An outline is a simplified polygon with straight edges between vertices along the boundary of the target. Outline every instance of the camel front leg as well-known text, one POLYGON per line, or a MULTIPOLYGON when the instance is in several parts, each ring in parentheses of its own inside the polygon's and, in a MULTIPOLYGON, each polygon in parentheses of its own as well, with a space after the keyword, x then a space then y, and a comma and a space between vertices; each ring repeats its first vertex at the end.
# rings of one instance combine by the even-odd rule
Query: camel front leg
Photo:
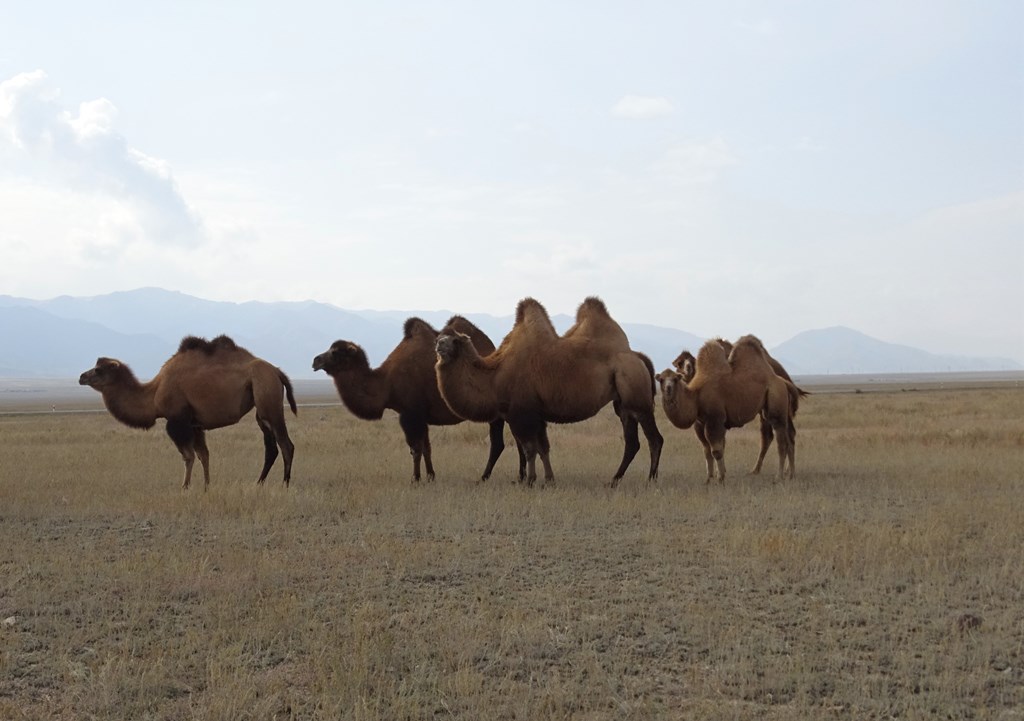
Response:
POLYGON ((723 422, 716 421, 705 421, 704 435, 710 449, 710 453, 716 464, 718 469, 718 483, 724 484, 726 473, 724 454, 726 430, 723 422))
POLYGON ((195 431, 189 419, 168 419, 166 426, 166 432, 176 446, 183 459, 185 465, 183 478, 182 489, 188 489, 190 485, 192 470, 196 455, 194 446, 195 438, 195 431))
MULTIPOLYGON (((413 482, 419 482, 421 478, 421 460, 425 455, 424 450, 427 446, 426 440, 428 429, 426 422, 416 417, 405 415, 399 415, 399 421, 404 433, 413 461, 413 482)), ((428 456, 427 462, 428 480, 433 480, 433 468, 428 456)))
POLYGON ((715 471, 714 466, 714 457, 712 453, 711 446, 705 434, 705 427, 703 422, 697 421, 693 426, 695 434, 701 445, 705 460, 706 466, 706 485, 712 481, 715 471))
MULTIPOLYGON (((486 466, 480 479, 481 482, 488 480, 498 459, 504 450, 504 438, 503 436, 505 423, 504 419, 499 418, 489 424, 489 455, 486 466)), ((520 458, 521 462, 520 471, 520 480, 522 479, 523 471, 522 464, 524 460, 520 449, 520 458)))
POLYGON ((435 478, 434 468, 432 464, 431 445, 429 435, 429 426, 425 426, 422 441, 422 450, 426 473, 428 482, 433 482, 435 478))

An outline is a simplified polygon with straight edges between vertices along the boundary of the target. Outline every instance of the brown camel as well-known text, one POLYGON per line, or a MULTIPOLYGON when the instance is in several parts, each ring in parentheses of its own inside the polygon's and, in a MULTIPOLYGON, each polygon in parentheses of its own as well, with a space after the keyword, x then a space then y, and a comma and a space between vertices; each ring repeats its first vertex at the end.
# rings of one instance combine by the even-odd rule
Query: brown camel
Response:
MULTIPOLYGON (((774 430, 763 408, 759 416, 759 428, 761 439, 758 457, 750 473, 755 475, 760 473, 763 462, 774 438, 774 430)), ((796 415, 799 405, 799 399, 807 396, 811 393, 796 386, 791 377, 782 365, 768 353, 759 339, 751 335, 745 336, 760 345, 765 357, 768 361, 776 375, 793 384, 797 391, 797 395, 793 400, 792 416, 796 415)), ((673 361, 673 365, 682 376, 684 383, 690 383, 696 371, 696 360, 689 350, 685 350, 673 361)), ((729 340, 714 338, 728 354, 732 353, 734 346, 729 340)), ((789 424, 790 443, 795 447, 796 435, 796 428, 792 417, 789 424)), ((703 438, 703 424, 698 420, 693 426, 698 439, 703 438)))
POLYGON ((189 488, 194 460, 198 456, 204 472, 204 491, 210 485, 209 454, 205 439, 205 431, 233 425, 255 407, 257 422, 264 435, 265 462, 257 483, 262 484, 278 455, 278 446, 284 462, 284 485, 289 486, 294 447, 287 431, 282 403, 282 391, 286 396, 293 413, 297 413, 292 385, 282 370, 238 346, 228 336, 222 335, 211 341, 192 336, 183 339, 178 350, 149 382, 141 383, 125 363, 109 358, 99 357, 95 367, 81 374, 79 383, 100 391, 107 409, 116 419, 133 428, 150 429, 158 418, 166 418, 166 431, 182 455, 185 466, 183 488, 189 488))
POLYGON ((656 480, 663 438, 657 428, 654 413, 654 370, 648 358, 630 349, 626 336, 598 298, 587 298, 577 311, 577 323, 560 338, 542 304, 529 297, 517 304, 515 325, 494 353, 482 358, 464 334, 443 332, 437 340, 437 380, 443 398, 460 417, 481 421, 503 416, 527 455, 527 482, 532 485, 536 479, 535 458, 540 455, 547 483, 554 483, 545 428, 547 422, 572 423, 593 417, 610 401, 622 422, 625 444, 623 457, 610 485, 616 486, 640 448, 637 426, 642 426, 651 452, 650 480, 656 480))
MULTIPOLYGON (((333 379, 340 396, 347 409, 363 420, 380 420, 386 408, 398 411, 400 425, 403 430, 413 458, 413 481, 421 480, 421 458, 425 463, 428 482, 435 479, 429 436, 429 425, 454 425, 464 420, 452 412, 441 398, 434 373, 436 330, 420 318, 412 317, 405 322, 403 338, 378 368, 372 370, 364 350, 357 344, 342 340, 335 341, 328 350, 313 358, 313 370, 325 370, 333 379)), ((445 325, 444 332, 460 332, 466 334, 480 353, 488 354, 494 350, 493 344, 485 334, 464 317, 455 315, 445 325)), ((504 448, 504 419, 493 419, 490 423, 490 448, 488 460, 480 480, 487 480, 504 448)), ((520 458, 520 475, 524 474, 525 458, 520 458)))
POLYGON ((714 474, 714 466, 717 461, 719 482, 724 482, 725 474, 724 451, 726 430, 744 425, 762 412, 778 437, 779 461, 778 478, 784 478, 788 459, 790 478, 795 474, 795 440, 789 431, 799 392, 795 385, 775 374, 759 341, 751 336, 739 339, 729 355, 718 340, 707 341, 696 358, 694 377, 687 383, 683 374, 670 369, 657 375, 662 391, 662 403, 669 420, 679 428, 694 427, 704 449, 709 483, 714 474))

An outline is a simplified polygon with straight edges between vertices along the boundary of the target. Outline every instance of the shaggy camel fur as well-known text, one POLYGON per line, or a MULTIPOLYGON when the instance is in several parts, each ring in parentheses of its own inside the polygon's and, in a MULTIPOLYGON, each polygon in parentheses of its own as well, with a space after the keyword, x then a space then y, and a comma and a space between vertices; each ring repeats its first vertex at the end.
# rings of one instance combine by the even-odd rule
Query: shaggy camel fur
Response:
MULTIPOLYGON (((412 317, 405 322, 403 338, 378 368, 371 369, 365 351, 357 344, 342 340, 335 341, 328 350, 313 358, 313 370, 325 370, 332 378, 346 408, 363 420, 379 420, 386 408, 398 411, 400 424, 413 457, 413 481, 421 480, 421 458, 425 463, 428 482, 435 479, 429 436, 429 425, 454 425, 464 420, 452 412, 441 398, 434 373, 436 330, 420 318, 412 317)), ((488 337, 467 319, 456 315, 449 320, 443 331, 466 333, 480 353, 488 354, 495 349, 488 337)), ((504 419, 494 419, 490 424, 490 452, 481 480, 487 480, 504 448, 504 419)), ((524 474, 525 460, 520 458, 520 475, 524 474)))
POLYGON ((719 482, 724 482, 725 474, 724 452, 726 429, 743 426, 763 411, 778 438, 779 462, 778 478, 783 478, 786 473, 785 465, 788 459, 790 478, 795 474, 795 441, 789 430, 799 393, 794 385, 775 374, 768 362, 760 342, 752 337, 745 337, 737 341, 730 355, 718 341, 709 341, 701 349, 695 362, 695 374, 689 384, 679 372, 667 370, 657 375, 662 391, 662 403, 669 420, 680 429, 694 426, 703 447, 707 468, 707 483, 714 477, 714 467, 717 462, 719 482))
MULTIPOLYGON (((759 416, 759 429, 761 439, 759 453, 754 466, 750 472, 755 475, 760 473, 763 462, 774 438, 774 431, 763 408, 759 416)), ((696 360, 689 350, 685 350, 673 361, 673 365, 682 376, 685 383, 690 383, 696 371, 696 360)), ((767 352, 760 340, 753 335, 743 336, 760 345, 765 357, 776 374, 788 382, 793 383, 792 378, 781 364, 767 352)), ((795 386, 798 394, 794 400, 792 412, 794 418, 798 410, 799 399, 811 393, 795 386)), ((734 347, 732 343, 724 339, 714 338, 728 354, 732 353, 734 347)), ((788 429, 791 443, 795 448, 796 432, 796 427, 791 417, 788 429)), ((694 425, 694 430, 699 440, 703 438, 703 424, 698 420, 694 425)))
POLYGON ((535 458, 540 455, 548 484, 555 481, 549 458, 550 446, 544 433, 546 422, 571 423, 590 418, 611 402, 622 423, 625 445, 622 460, 610 485, 616 486, 640 448, 638 425, 642 427, 647 438, 651 457, 649 480, 656 479, 663 440, 654 418, 654 370, 648 358, 630 349, 627 338, 599 298, 587 298, 577 311, 577 323, 559 338, 543 305, 530 297, 518 303, 515 324, 498 349, 489 356, 481 358, 467 338, 459 333, 444 333, 437 338, 437 377, 442 396, 455 413, 472 421, 504 417, 525 451, 528 465, 527 482, 532 485, 536 479, 535 458))
POLYGON ((198 456, 204 472, 204 490, 210 485, 209 454, 205 438, 205 431, 233 425, 255 407, 257 422, 264 435, 265 462, 257 483, 262 484, 278 455, 278 446, 284 462, 284 485, 289 486, 294 448, 287 431, 282 403, 282 391, 286 396, 292 412, 297 413, 292 385, 283 371, 235 344, 229 337, 222 335, 211 341, 191 336, 183 339, 178 350, 149 382, 140 383, 127 365, 115 359, 100 357, 93 368, 81 374, 79 383, 100 391, 107 409, 116 419, 133 428, 151 429, 158 418, 166 418, 166 431, 180 452, 185 464, 183 488, 189 488, 194 460, 198 456))

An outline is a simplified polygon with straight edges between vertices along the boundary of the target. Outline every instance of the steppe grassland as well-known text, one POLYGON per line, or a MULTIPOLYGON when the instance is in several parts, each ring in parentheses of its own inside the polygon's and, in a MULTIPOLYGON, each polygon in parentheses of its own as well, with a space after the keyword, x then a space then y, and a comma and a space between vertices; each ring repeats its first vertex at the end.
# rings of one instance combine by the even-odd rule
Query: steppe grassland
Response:
POLYGON ((703 458, 694 437, 659 419, 666 441, 660 481, 648 487, 646 444, 617 491, 604 487, 622 453, 619 426, 610 410, 586 423, 551 429, 557 486, 529 490, 510 483, 516 464, 511 446, 486 484, 474 483, 486 457, 486 428, 477 424, 432 430, 438 482, 412 486, 409 454, 394 416, 373 424, 355 420, 341 406, 305 407, 289 421, 297 451, 292 489, 282 489, 278 464, 264 488, 255 487, 263 446, 253 418, 209 435, 214 475, 210 490, 180 491, 181 461, 163 431, 133 432, 105 414, 0 416, 0 530, 4 551, 0 558, 0 718, 309 719, 933 718, 1023 718, 1024 669, 1024 391, 1009 389, 816 395, 804 401, 798 419, 797 480, 773 484, 774 447, 762 477, 746 476, 758 446, 755 427, 730 432, 727 447, 730 475, 724 486, 704 486, 703 458), (957 628, 964 613, 981 618, 978 628, 957 628))

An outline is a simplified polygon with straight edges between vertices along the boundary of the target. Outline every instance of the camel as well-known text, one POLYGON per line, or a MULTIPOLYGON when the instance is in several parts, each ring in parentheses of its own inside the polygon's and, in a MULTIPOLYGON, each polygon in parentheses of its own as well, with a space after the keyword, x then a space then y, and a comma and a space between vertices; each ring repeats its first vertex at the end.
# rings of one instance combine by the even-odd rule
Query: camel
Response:
POLYGON ((518 441, 522 444, 528 461, 527 483, 532 486, 537 477, 534 459, 539 455, 544 468, 545 483, 555 483, 549 457, 550 447, 545 432, 546 422, 573 423, 593 417, 610 401, 622 423, 625 445, 622 460, 610 485, 615 488, 640 448, 638 425, 642 427, 647 438, 651 457, 649 480, 656 480, 663 441, 654 417, 654 368, 647 357, 630 349, 626 335, 609 314, 603 302, 591 296, 577 310, 577 323, 560 337, 543 306, 533 298, 525 298, 518 304, 514 326, 495 352, 482 358, 466 336, 457 332, 442 333, 437 340, 437 381, 443 399, 456 414, 470 420, 484 421, 503 416, 518 441))
MULTIPOLYGON (((356 344, 345 340, 335 341, 328 350, 313 359, 313 370, 323 370, 334 379, 335 386, 345 406, 362 420, 380 420, 386 408, 396 411, 413 459, 413 482, 421 481, 421 459, 425 464, 428 482, 435 479, 429 435, 429 425, 454 425, 464 420, 449 409, 439 393, 433 368, 435 358, 434 347, 438 332, 421 318, 411 317, 404 323, 403 338, 378 368, 372 370, 364 350, 356 344)), ((461 332, 467 335, 480 353, 488 354, 494 350, 494 345, 484 333, 464 317, 455 315, 445 324, 443 332, 461 332)), ((504 448, 504 419, 490 419, 490 454, 480 480, 486 482, 504 448)), ((520 457, 520 476, 524 473, 525 459, 520 457)))
POLYGON ((166 418, 166 432, 181 453, 185 465, 182 489, 189 488, 194 461, 197 455, 204 470, 204 491, 210 484, 209 453, 205 438, 205 431, 233 425, 255 407, 257 423, 264 435, 265 461, 257 484, 264 482, 280 451, 284 464, 283 485, 289 486, 294 449, 287 430, 282 403, 283 391, 293 413, 297 414, 292 385, 283 371, 239 346, 222 334, 211 341, 193 336, 184 337, 174 355, 165 362, 155 377, 146 383, 139 382, 127 365, 118 360, 105 357, 98 358, 95 367, 81 374, 79 382, 101 392, 106 409, 119 421, 133 428, 150 429, 159 418, 166 418))
POLYGON ((745 336, 737 341, 730 354, 718 340, 705 342, 696 359, 694 375, 688 383, 682 373, 670 369, 658 374, 657 379, 661 387, 663 407, 669 420, 679 428, 694 427, 703 447, 707 469, 707 483, 712 480, 717 462, 719 483, 724 482, 726 472, 724 458, 726 429, 743 426, 763 411, 778 440, 779 463, 778 478, 785 478, 787 460, 789 477, 795 476, 795 438, 790 432, 793 414, 800 395, 795 385, 775 374, 760 342, 752 336, 745 336))
MULTIPOLYGON (((758 457, 750 473, 755 476, 760 473, 766 455, 774 438, 774 430, 763 409, 759 416, 759 427, 761 442, 758 457)), ((673 361, 673 365, 682 376, 685 383, 689 383, 696 371, 696 360, 689 350, 685 350, 673 361)), ((745 336, 760 345, 765 357, 776 374, 788 382, 793 383, 792 378, 781 364, 767 352, 760 340, 753 335, 745 336)), ((794 385, 798 393, 794 400, 792 415, 796 416, 800 398, 808 396, 810 392, 798 387, 794 385)), ((721 338, 714 338, 730 355, 733 350, 733 343, 721 338)), ((791 443, 795 446, 796 428, 792 418, 788 429, 791 443)), ((699 440, 703 437, 703 425, 698 421, 693 427, 699 440)))

